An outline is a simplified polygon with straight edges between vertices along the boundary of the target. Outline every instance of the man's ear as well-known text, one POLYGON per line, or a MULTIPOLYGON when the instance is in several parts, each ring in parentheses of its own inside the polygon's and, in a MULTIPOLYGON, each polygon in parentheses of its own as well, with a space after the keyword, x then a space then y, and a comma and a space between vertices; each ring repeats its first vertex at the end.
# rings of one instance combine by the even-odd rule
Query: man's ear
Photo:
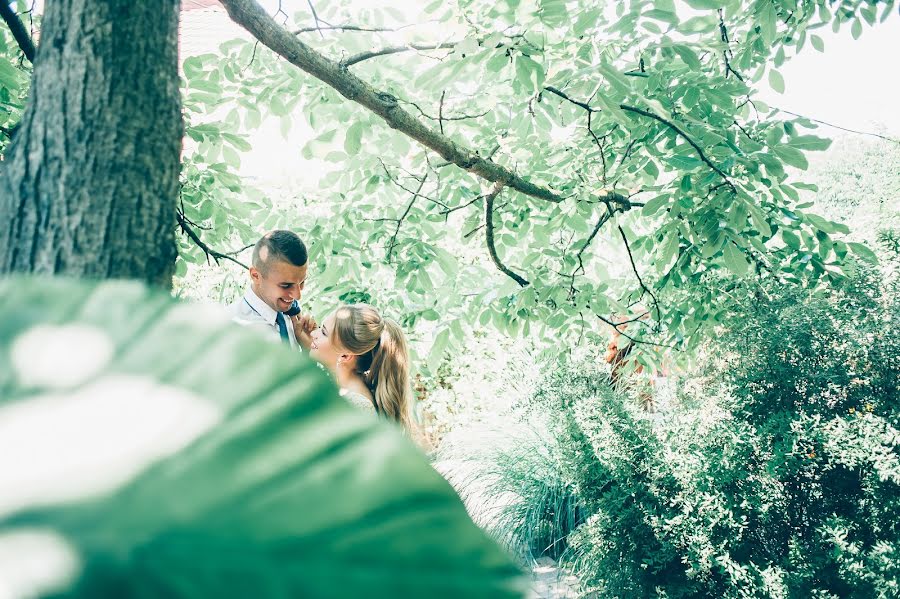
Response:
POLYGON ((249 273, 251 277, 252 281, 257 283, 261 280, 261 276, 262 276, 258 269, 253 266, 252 265, 249 269, 249 273))

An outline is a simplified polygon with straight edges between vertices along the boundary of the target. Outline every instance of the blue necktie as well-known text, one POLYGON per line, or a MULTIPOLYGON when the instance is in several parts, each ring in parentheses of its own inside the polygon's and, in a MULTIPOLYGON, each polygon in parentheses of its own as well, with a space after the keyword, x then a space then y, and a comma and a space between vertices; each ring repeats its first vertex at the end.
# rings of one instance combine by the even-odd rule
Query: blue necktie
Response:
POLYGON ((276 322, 278 326, 281 338, 284 343, 290 345, 288 334, 287 327, 284 316, 282 312, 277 312, 276 318, 276 322))

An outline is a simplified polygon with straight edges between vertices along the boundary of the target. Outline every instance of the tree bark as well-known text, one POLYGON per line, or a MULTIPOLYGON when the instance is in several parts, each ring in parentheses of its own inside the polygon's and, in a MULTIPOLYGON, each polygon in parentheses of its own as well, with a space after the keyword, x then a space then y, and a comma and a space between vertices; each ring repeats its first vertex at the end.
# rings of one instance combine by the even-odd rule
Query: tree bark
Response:
POLYGON ((176 255, 174 224, 182 134, 177 55, 179 0, 136 1, 132 0, 58 0, 47 2, 28 105, 0 172, 0 219, 9 226, 0 225, 0 272, 54 273, 87 278, 134 278, 156 286, 170 287, 176 255))

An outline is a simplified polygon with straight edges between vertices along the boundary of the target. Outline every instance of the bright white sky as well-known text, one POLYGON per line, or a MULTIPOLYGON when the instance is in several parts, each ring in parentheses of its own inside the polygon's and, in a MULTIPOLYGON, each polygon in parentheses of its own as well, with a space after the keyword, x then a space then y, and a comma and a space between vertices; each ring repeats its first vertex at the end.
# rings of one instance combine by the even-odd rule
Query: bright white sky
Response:
MULTIPOLYGON (((761 85, 759 98, 770 105, 851 129, 889 134, 896 138, 900 137, 900 73, 895 63, 900 54, 900 16, 893 14, 883 23, 878 23, 873 27, 866 26, 859 40, 853 40, 848 25, 835 35, 830 28, 821 28, 815 32, 825 41, 825 53, 816 52, 808 42, 801 53, 788 61, 779 69, 786 82, 785 94, 779 94, 768 88, 765 77, 761 85), (887 133, 878 130, 882 126, 887 133)), ((843 132, 823 127, 820 134, 838 135, 843 132)))

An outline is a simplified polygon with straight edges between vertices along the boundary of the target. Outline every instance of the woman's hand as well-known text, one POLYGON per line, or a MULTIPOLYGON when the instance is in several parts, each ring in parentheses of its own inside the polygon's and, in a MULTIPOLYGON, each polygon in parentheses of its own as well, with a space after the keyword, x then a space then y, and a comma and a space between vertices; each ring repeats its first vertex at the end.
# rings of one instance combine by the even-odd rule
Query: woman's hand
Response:
POLYGON ((308 351, 312 342, 311 334, 318 326, 315 320, 311 315, 305 314, 299 314, 291 318, 295 336, 300 346, 308 351))

